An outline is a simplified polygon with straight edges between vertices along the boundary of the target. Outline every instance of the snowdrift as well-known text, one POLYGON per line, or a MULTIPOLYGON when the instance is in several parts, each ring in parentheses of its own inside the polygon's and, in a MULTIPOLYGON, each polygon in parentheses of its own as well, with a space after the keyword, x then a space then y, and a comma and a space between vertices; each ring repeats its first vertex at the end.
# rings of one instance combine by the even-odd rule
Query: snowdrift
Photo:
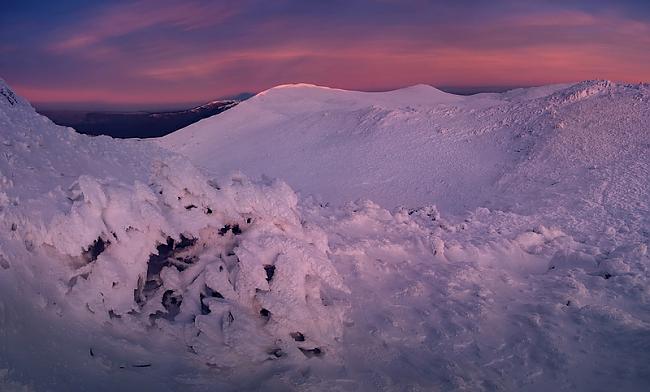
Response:
MULTIPOLYGON (((241 175, 218 181, 206 177, 186 162, 142 141, 124 142, 105 137, 89 138, 50 123, 3 85, 3 94, 13 98, 2 103, 1 120, 3 157, 0 161, 0 212, 3 224, 0 251, 2 274, 2 365, 13 368, 25 349, 14 338, 24 342, 40 326, 19 313, 44 312, 64 318, 66 323, 84 329, 103 328, 111 334, 139 334, 142 341, 153 331, 184 342, 182 346, 207 367, 230 368, 282 358, 289 360, 325 356, 336 358, 337 340, 341 335, 347 289, 329 260, 326 236, 320 229, 304 226, 297 211, 297 196, 282 182, 254 184, 241 175), (24 317, 24 329, 17 330, 15 325, 24 317)), ((102 358, 102 342, 84 342, 91 358, 100 357, 108 369, 150 365, 150 361, 114 363, 115 359, 102 358)), ((40 380, 38 365, 27 364, 38 359, 27 357, 23 372, 45 388, 49 381, 40 380)), ((104 384, 107 391, 106 380, 81 380, 79 391, 104 384)), ((29 345, 47 344, 36 340, 29 345)), ((71 390, 64 383, 60 390, 71 390)), ((69 369, 70 363, 59 365, 69 369)))
POLYGON ((155 390, 165 391, 318 390, 356 391, 449 390, 644 390, 650 381, 650 340, 648 162, 649 87, 596 81, 461 98, 422 85, 389 93, 358 93, 304 85, 278 87, 157 143, 86 136, 52 124, 0 81, 0 391, 155 390), (305 193, 320 193, 320 197, 301 197, 280 180, 251 180, 233 169, 241 167, 259 175, 279 170, 305 193), (190 159, 157 146, 171 145, 190 159), (397 164, 393 180, 384 176, 397 164), (347 196, 364 199, 342 203, 347 196))

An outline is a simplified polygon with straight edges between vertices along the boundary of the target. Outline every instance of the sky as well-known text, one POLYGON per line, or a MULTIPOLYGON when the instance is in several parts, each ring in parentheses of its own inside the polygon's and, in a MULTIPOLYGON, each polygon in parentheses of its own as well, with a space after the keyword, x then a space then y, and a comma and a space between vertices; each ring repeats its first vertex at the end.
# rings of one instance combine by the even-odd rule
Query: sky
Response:
POLYGON ((367 91, 382 91, 420 83, 452 89, 502 88, 598 79, 632 82, 650 82, 650 0, 556 0, 538 1, 516 0, 293 0, 183 1, 163 0, 115 1, 20 1, 4 2, 0 15, 0 77, 33 103, 67 108, 90 106, 146 108, 200 103, 245 92, 258 92, 280 84, 304 82, 333 87, 367 91))

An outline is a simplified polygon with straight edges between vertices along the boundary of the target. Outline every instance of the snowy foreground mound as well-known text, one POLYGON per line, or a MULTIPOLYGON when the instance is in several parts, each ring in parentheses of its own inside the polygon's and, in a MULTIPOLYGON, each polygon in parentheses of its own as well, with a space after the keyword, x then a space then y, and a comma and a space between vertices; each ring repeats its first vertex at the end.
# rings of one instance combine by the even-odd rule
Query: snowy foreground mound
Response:
POLYGON ((302 86, 273 89, 229 111, 161 141, 175 144, 205 169, 197 169, 181 157, 148 142, 86 137, 51 123, 0 82, 0 390, 19 391, 151 391, 307 390, 362 391, 445 390, 645 390, 650 382, 649 161, 650 92, 647 86, 620 86, 603 81, 464 98, 451 96, 425 86, 376 95, 302 86), (281 181, 254 181, 226 172, 239 166, 258 174, 282 169, 305 193, 318 193, 323 200, 300 198, 281 181), (407 204, 390 211, 370 201, 361 200, 336 207, 328 204, 328 195, 373 198, 373 190, 384 205, 407 204), (382 177, 395 164, 394 178, 369 176, 375 168, 382 177), (402 167, 390 152, 404 147, 402 167), (221 121, 231 125, 210 131, 208 125, 221 121))
MULTIPOLYGON (((212 181, 179 158, 168 156, 145 142, 122 142, 103 137, 92 139, 52 124, 20 99, 2 102, 2 144, 0 208, 3 223, 0 250, 2 290, 1 315, 3 367, 23 367, 19 378, 33 378, 56 390, 71 390, 58 378, 62 369, 44 370, 54 362, 67 369, 65 378, 86 370, 88 363, 71 365, 64 358, 79 353, 80 347, 69 348, 68 339, 37 330, 50 323, 48 316, 62 319, 54 324, 64 328, 80 327, 83 334, 112 336, 84 342, 83 362, 94 359, 94 371, 116 371, 120 369, 155 366, 148 346, 136 347, 154 336, 158 344, 171 345, 169 354, 186 356, 189 351, 203 367, 225 369, 282 358, 288 361, 325 355, 337 357, 336 341, 342 336, 342 315, 347 305, 339 301, 348 291, 327 255, 327 235, 299 220, 296 195, 283 183, 253 184, 239 176, 219 182, 212 181), (44 334, 48 347, 41 347, 33 334, 44 334), (118 350, 135 350, 117 355, 118 350)), ((86 390, 95 381, 82 379, 80 389, 86 390)))

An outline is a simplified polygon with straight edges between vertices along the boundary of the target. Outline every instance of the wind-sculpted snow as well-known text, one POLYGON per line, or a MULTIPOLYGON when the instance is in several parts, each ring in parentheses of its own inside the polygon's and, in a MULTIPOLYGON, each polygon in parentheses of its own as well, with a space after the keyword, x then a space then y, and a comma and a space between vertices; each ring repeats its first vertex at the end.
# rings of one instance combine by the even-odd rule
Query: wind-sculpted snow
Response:
MULTIPOLYGON (((244 120, 228 113, 258 113, 246 119, 255 124, 304 125, 280 134, 298 138, 305 131, 310 143, 289 139, 271 143, 278 128, 268 127, 269 138, 245 139, 244 147, 228 151, 234 144, 204 144, 195 157, 205 169, 197 169, 187 159, 147 142, 91 138, 57 126, 40 116, 20 97, 0 105, 0 391, 152 390, 175 391, 306 390, 310 391, 497 390, 645 390, 650 380, 650 335, 648 169, 649 87, 587 82, 460 98, 424 86, 378 95, 302 86, 276 88, 221 115, 231 125, 244 120), (382 197, 388 184, 402 184, 399 176, 413 164, 409 152, 432 150, 421 158, 423 178, 411 178, 389 196, 432 203, 386 209, 364 193, 363 199, 338 205, 324 196, 301 198, 280 180, 251 180, 239 172, 224 174, 201 154, 211 149, 214 162, 238 164, 264 172, 281 153, 306 151, 317 162, 337 159, 336 150, 353 144, 374 154, 359 154, 370 168, 387 168, 374 152, 391 150, 380 145, 390 140, 405 151, 403 165, 386 155, 396 167, 393 180, 358 169, 359 161, 340 159, 347 168, 335 182, 331 165, 304 183, 331 186, 332 193, 373 189, 382 197), (352 187, 362 173, 368 186, 352 187), (270 155, 256 157, 265 141, 270 155), (328 120, 332 127, 324 134, 317 133, 328 120)), ((318 167, 297 157, 287 175, 318 167)), ((190 146, 200 134, 186 138, 190 146)))
MULTIPOLYGON (((3 126, 4 153, 0 165, 3 174, 2 237, 1 247, 3 291, 25 290, 24 298, 17 299, 18 292, 4 297, 2 309, 10 313, 2 319, 3 366, 11 367, 23 348, 11 342, 15 334, 32 335, 30 330, 13 331, 13 313, 34 305, 61 317, 71 325, 76 324, 115 335, 129 334, 133 344, 154 332, 171 340, 204 366, 225 369, 280 359, 292 361, 302 358, 327 356, 330 361, 337 358, 348 291, 328 257, 326 235, 316 227, 306 227, 298 215, 296 195, 281 181, 255 185, 240 175, 218 182, 205 177, 183 159, 166 154, 145 143, 123 143, 106 138, 90 139, 55 126, 37 115, 25 104, 22 109, 26 121, 12 121, 19 117, 15 112, 3 126), (86 156, 89 146, 110 156, 99 169, 89 163, 98 156, 86 156), (127 155, 128 161, 111 166, 112 153, 127 155), (125 181, 112 167, 130 174, 132 170, 142 171, 125 181)), ((103 366, 112 370, 151 363, 113 363, 114 359, 103 359, 103 366)), ((86 342, 90 357, 103 357, 102 342, 86 342)))
POLYGON ((647 248, 645 244, 601 248, 578 242, 560 229, 538 226, 539 219, 480 208, 462 221, 454 223, 443 218, 435 208, 396 211, 392 214, 371 202, 353 204, 342 211, 317 208, 314 217, 327 216, 337 236, 329 241, 339 268, 352 283, 353 314, 361 315, 345 337, 348 369, 351 378, 365 374, 387 390, 609 390, 642 390, 650 375, 647 352, 650 333, 648 314, 647 248))

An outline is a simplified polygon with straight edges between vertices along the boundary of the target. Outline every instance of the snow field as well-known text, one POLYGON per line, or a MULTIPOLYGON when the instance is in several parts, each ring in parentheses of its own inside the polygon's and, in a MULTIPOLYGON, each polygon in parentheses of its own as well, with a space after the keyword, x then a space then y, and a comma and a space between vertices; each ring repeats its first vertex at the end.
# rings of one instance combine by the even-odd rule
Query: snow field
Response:
MULTIPOLYGON (((3 84, 0 109, 0 390, 165 390, 332 390, 337 391, 466 390, 643 390, 650 382, 650 314, 648 292, 648 161, 647 157, 648 87, 588 81, 579 85, 546 87, 460 98, 423 86, 378 95, 302 86, 276 88, 195 127, 205 133, 210 122, 223 121, 252 136, 262 128, 291 135, 291 139, 247 139, 249 149, 203 140, 199 151, 179 146, 194 162, 147 142, 85 137, 50 123, 3 84), (295 165, 287 173, 307 196, 301 197, 281 180, 251 180, 243 174, 214 170, 225 162, 260 172, 279 167, 277 158, 250 158, 260 152, 260 142, 295 165), (391 143, 405 151, 431 151, 416 158, 433 164, 401 185, 398 169, 393 180, 386 176, 391 143), (374 153, 340 156, 348 172, 324 164, 335 150, 353 151, 358 145, 374 153), (300 163, 301 149, 314 160, 300 163), (385 202, 369 201, 371 190, 385 202), (326 184, 322 194, 310 185, 326 184), (398 203, 400 193, 413 202, 398 203), (356 171, 361 161, 370 171, 356 171), (394 139, 408 131, 411 139, 394 139)), ((187 146, 203 135, 193 131, 187 146)), ((233 136, 209 133, 224 142, 233 136)), ((418 166, 408 161, 399 170, 418 166)))

